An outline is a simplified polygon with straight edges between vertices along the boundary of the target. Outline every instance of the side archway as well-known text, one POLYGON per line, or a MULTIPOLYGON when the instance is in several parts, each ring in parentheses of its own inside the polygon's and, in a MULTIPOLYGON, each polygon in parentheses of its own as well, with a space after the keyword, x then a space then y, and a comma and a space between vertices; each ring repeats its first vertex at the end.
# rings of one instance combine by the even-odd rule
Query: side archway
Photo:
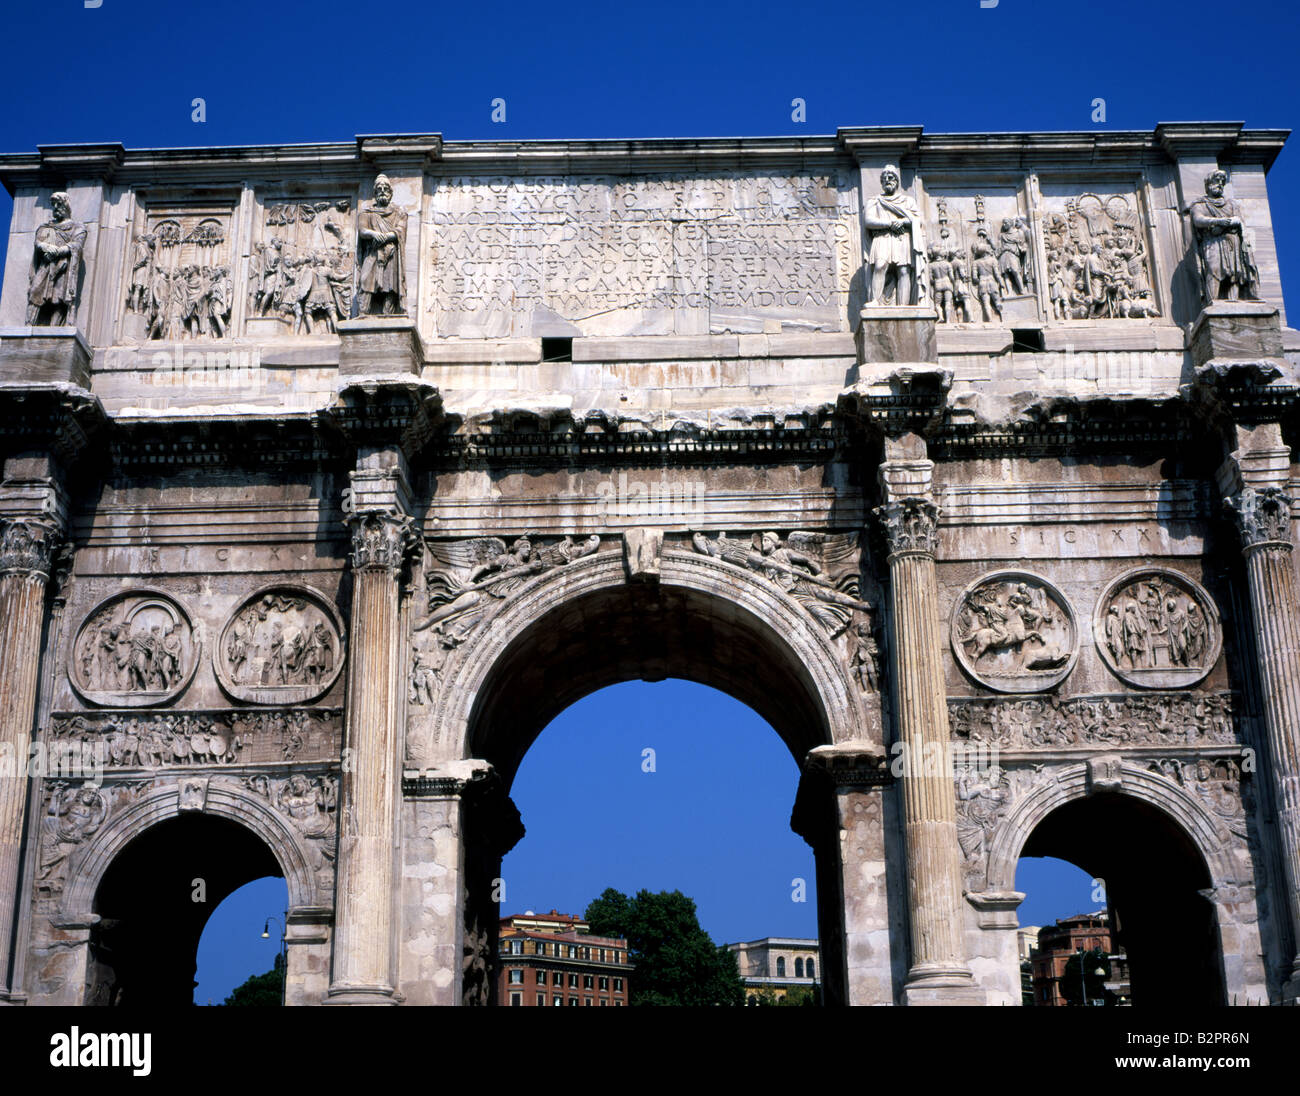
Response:
POLYGON ((1068 766, 1027 791, 1013 805, 989 844, 986 893, 991 896, 1014 893, 1017 864, 1022 856, 1050 856, 1069 861, 1105 883, 1105 898, 1096 904, 1110 910, 1113 945, 1126 953, 1135 1004, 1223 1004, 1233 999, 1267 999, 1264 975, 1261 965, 1254 883, 1242 820, 1240 834, 1170 779, 1131 762, 1110 763, 1093 772, 1084 764, 1068 766))

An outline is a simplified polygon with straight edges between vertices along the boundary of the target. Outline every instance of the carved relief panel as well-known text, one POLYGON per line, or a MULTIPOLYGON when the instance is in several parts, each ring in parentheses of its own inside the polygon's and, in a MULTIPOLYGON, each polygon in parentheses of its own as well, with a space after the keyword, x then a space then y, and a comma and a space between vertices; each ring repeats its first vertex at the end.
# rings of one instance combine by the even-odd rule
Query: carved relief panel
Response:
POLYGON ((931 301, 943 323, 1007 323, 1039 320, 1038 277, 1034 240, 1017 191, 1009 187, 988 187, 978 194, 927 188, 929 219, 927 234, 931 301))
POLYGON ((150 205, 139 213, 130 251, 123 332, 127 339, 171 341, 228 337, 234 300, 232 227, 233 202, 150 205))
POLYGON ((247 328, 250 334, 269 335, 334 333, 338 322, 351 316, 354 286, 356 234, 354 200, 346 195, 315 199, 273 197, 264 201, 252 244, 247 287, 247 328))
POLYGON ((246 600, 222 629, 212 656, 216 675, 224 690, 235 699, 261 704, 289 704, 310 702, 327 694, 344 666, 343 626, 335 609, 324 597, 307 587, 275 586, 262 589, 246 600))
POLYGON ((1098 601, 1094 614, 1094 638, 1103 660, 1115 675, 1129 684, 1145 688, 1177 688, 1193 685, 1205 678, 1216 663, 1221 650, 1222 634, 1218 613, 1208 594, 1196 583, 1172 570, 1146 568, 1126 573, 1111 583, 1098 601))
POLYGON ((80 698, 100 706, 139 707, 163 704, 176 698, 191 681, 200 657, 201 642, 186 611, 168 595, 152 591, 132 591, 116 595, 96 608, 83 622, 74 642, 67 676, 80 698))
POLYGON ((954 604, 950 625, 951 646, 958 663, 975 681, 999 692, 1034 692, 1052 688, 1069 674, 1077 657, 1077 630, 1073 612, 1065 596, 1046 580, 1027 572, 1003 571, 984 576, 966 588, 954 604))
POLYGON ((1146 219, 1136 190, 1099 189, 1095 192, 1060 184, 1043 184, 1042 219, 1047 270, 1045 274, 1050 320, 1059 321, 1150 318, 1159 315, 1146 219))

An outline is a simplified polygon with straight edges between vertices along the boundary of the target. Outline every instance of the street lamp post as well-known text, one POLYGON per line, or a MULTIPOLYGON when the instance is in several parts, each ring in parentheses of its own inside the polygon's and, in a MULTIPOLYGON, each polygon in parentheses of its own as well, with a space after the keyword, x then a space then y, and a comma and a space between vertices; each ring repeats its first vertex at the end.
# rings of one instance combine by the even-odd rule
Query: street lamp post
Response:
POLYGON ((271 915, 266 919, 261 937, 268 940, 270 920, 274 920, 278 922, 281 928, 280 947, 280 953, 281 965, 280 969, 281 979, 281 1005, 284 1006, 286 1002, 287 976, 287 925, 284 919, 271 915))

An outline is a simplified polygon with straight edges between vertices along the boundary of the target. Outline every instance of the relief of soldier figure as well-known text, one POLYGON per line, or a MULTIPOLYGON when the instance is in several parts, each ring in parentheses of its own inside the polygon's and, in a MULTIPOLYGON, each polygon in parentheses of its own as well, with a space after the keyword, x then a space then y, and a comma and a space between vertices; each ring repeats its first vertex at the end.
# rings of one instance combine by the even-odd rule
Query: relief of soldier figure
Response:
POLYGON ((81 258, 85 245, 87 229, 72 219, 68 194, 56 191, 51 197, 53 219, 39 226, 35 234, 33 255, 29 279, 27 314, 27 325, 75 325, 77 289, 81 258))
POLYGON ((1259 274, 1242 216, 1240 204, 1223 193, 1229 177, 1223 170, 1215 170, 1204 179, 1205 196, 1192 202, 1188 209, 1195 237, 1202 284, 1203 301, 1207 304, 1220 300, 1259 299, 1259 274))

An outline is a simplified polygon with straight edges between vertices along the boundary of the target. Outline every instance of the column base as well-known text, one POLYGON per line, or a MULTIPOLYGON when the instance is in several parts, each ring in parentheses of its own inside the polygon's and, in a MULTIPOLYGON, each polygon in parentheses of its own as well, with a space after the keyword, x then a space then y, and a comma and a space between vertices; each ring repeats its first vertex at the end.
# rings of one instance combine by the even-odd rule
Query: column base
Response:
POLYGON ((392 986, 362 986, 336 985, 329 989, 322 1004, 329 1005, 394 1006, 402 1003, 402 998, 392 986))
POLYGON ((982 1006, 987 1003, 985 991, 973 978, 967 969, 948 967, 934 969, 911 969, 900 1000, 903 1005, 924 1006, 982 1006))

